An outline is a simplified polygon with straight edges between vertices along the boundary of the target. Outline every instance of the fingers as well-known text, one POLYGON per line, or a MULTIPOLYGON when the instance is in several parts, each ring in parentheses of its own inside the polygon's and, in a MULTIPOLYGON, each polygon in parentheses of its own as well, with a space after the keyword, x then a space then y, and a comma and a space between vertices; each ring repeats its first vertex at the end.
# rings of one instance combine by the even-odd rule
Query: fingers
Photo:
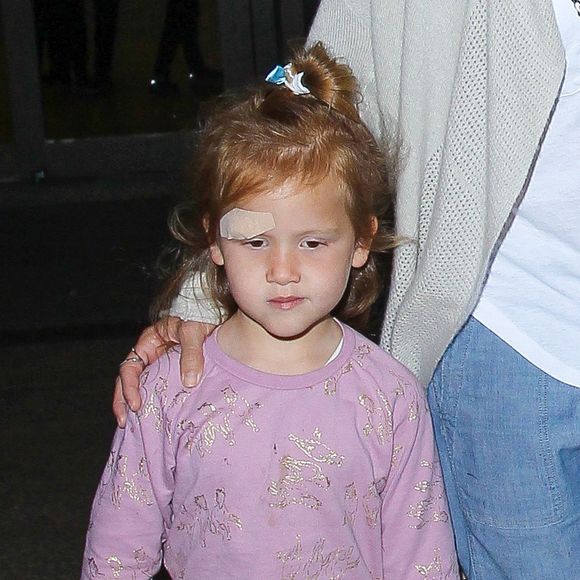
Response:
POLYGON ((156 326, 149 327, 143 331, 134 347, 121 364, 116 382, 113 403, 113 412, 120 427, 125 427, 127 412, 127 406, 133 411, 138 411, 142 403, 139 391, 139 381, 140 375, 146 365, 156 360, 163 350, 167 340, 163 332, 164 325, 159 324, 159 330, 156 326))
POLYGON ((182 383, 188 387, 192 387, 198 384, 203 371, 203 355, 202 346, 206 337, 215 327, 212 325, 193 321, 187 322, 180 321, 181 323, 178 329, 178 341, 181 345, 181 357, 180 362, 182 383))
POLYGON ((180 343, 182 348, 181 361, 181 369, 182 381, 185 386, 195 386, 199 382, 203 369, 203 362, 202 345, 205 338, 213 329, 213 325, 196 322, 185 322, 175 317, 168 317, 144 330, 134 347, 121 364, 115 386, 113 401, 113 412, 120 428, 124 428, 127 418, 128 408, 135 412, 141 408, 142 402, 139 390, 139 382, 141 373, 145 366, 153 362, 173 343, 180 343))
MULTIPOLYGON (((139 381, 141 373, 145 367, 149 362, 145 356, 138 355, 143 361, 137 360, 130 360, 122 364, 119 369, 119 373, 118 382, 120 382, 122 391, 122 397, 126 405, 133 411, 138 411, 141 406, 141 398, 139 392, 139 381)), ((130 352, 127 359, 136 358, 130 352)), ((138 353, 139 343, 134 347, 138 353)))
POLYGON ((147 327, 140 335, 134 347, 146 365, 150 364, 159 358, 160 355, 167 350, 168 342, 176 342, 174 338, 175 332, 174 327, 181 321, 172 317, 159 320, 155 325, 147 327))
POLYGON ((120 377, 117 377, 115 383, 115 387, 114 391, 112 408, 119 427, 124 428, 126 424, 127 416, 127 405, 123 396, 121 381, 120 377))

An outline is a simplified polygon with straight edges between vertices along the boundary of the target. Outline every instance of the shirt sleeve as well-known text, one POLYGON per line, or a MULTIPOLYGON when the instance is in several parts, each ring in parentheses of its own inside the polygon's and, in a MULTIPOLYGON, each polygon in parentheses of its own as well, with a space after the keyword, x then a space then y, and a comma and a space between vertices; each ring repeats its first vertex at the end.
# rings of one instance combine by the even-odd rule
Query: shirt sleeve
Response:
POLYGON ((178 317, 184 320, 201 322, 214 325, 218 325, 225 316, 216 303, 212 300, 206 287, 204 274, 196 272, 186 279, 179 293, 173 302, 169 311, 169 315, 178 317))
POLYGON ((161 567, 164 522, 170 521, 171 513, 170 506, 173 490, 173 468, 175 460, 168 432, 162 402, 162 394, 167 381, 149 368, 144 372, 141 389, 144 405, 138 414, 129 413, 125 429, 117 429, 109 456, 93 504, 86 542, 81 579, 115 579, 152 577, 161 567))
POLYGON ((458 565, 451 524, 438 456, 435 446, 432 425, 424 390, 413 378, 399 382, 393 405, 393 448, 390 473, 386 482, 376 490, 382 497, 381 513, 384 577, 401 580, 435 577, 449 579, 459 579, 458 565))

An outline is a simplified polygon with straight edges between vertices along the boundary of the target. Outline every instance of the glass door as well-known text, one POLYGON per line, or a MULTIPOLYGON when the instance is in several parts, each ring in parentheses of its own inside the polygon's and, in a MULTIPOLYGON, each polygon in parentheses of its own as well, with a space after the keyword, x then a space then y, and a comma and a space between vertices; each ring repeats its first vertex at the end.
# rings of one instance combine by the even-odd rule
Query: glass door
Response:
POLYGON ((0 0, 2 33, 0 40, 0 177, 32 178, 93 175, 121 171, 180 170, 191 150, 199 107, 224 90, 248 84, 283 59, 288 39, 306 36, 306 25, 316 0, 94 0, 0 0))
POLYGON ((216 6, 212 0, 141 0, 137 2, 114 0, 37 0, 37 40, 41 38, 40 69, 46 138, 54 140, 168 133, 182 130, 191 126, 201 103, 222 91, 223 81, 220 52, 220 38, 216 6))

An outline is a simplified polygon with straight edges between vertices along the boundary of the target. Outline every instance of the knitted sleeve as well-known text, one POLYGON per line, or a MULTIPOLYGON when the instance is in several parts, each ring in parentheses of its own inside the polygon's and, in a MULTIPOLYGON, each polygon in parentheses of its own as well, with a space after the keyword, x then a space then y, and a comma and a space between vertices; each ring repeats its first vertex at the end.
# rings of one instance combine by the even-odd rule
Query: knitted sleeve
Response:
POLYGON ((174 300, 169 311, 169 315, 178 317, 184 320, 201 322, 214 325, 219 325, 221 318, 219 306, 208 296, 204 289, 203 274, 198 273, 194 273, 184 283, 178 295, 174 300))
POLYGON ((371 19, 371 7, 368 0, 322 0, 315 19, 311 28, 308 40, 309 45, 321 40, 330 53, 335 57, 343 60, 349 65, 358 81, 363 100, 360 105, 360 113, 366 123, 376 136, 380 136, 382 128, 376 95, 375 70, 373 64, 373 53, 371 19))

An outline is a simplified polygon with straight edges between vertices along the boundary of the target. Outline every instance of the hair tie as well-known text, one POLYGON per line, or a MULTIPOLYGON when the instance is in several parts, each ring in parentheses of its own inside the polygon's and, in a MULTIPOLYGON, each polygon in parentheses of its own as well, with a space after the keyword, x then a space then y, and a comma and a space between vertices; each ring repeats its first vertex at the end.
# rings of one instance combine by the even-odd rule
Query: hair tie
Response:
POLYGON ((265 81, 274 84, 279 85, 283 84, 296 95, 310 94, 310 90, 302 83, 303 72, 294 73, 292 70, 292 64, 288 63, 284 68, 278 65, 265 77, 265 81))

